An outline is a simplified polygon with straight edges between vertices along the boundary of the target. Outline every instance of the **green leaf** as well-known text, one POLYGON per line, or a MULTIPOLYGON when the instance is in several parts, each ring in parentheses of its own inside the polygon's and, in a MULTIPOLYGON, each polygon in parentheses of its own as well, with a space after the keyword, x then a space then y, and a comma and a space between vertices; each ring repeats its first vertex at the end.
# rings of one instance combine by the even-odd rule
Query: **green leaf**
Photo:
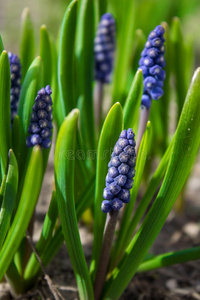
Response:
POLYGON ((9 157, 9 162, 8 169, 5 186, 3 196, 3 203, 0 212, 0 250, 2 245, 2 244, 9 228, 10 224, 11 217, 13 210, 14 206, 14 202, 16 198, 17 191, 18 185, 18 168, 16 159, 14 154, 12 150, 11 151, 10 149, 8 159, 9 157))
POLYGON ((9 59, 6 51, 3 51, 0 57, 0 111, 0 153, 1 161, 2 175, 4 174, 6 169, 7 163, 7 157, 9 149, 11 149, 11 126, 10 105, 10 91, 11 85, 10 72, 10 68, 9 59))
POLYGON ((0 272, 0 280, 1 280, 12 260, 14 255, 18 248, 24 236, 27 229, 35 207, 39 194, 42 182, 42 176, 43 166, 42 159, 41 150, 39 146, 35 146, 33 150, 28 168, 25 179, 21 197, 18 208, 11 226, 2 248, 0 251, 0 263, 1 267, 0 272))
POLYGON ((77 219, 79 220, 84 212, 92 205, 94 201, 95 185, 95 178, 94 175, 86 186, 85 188, 78 198, 76 203, 76 207, 77 219))
POLYGON ((28 134, 28 128, 30 124, 31 113, 35 98, 39 89, 42 87, 43 77, 42 61, 40 57, 37 57, 33 62, 29 68, 27 72, 23 83, 19 102, 18 113, 20 120, 20 152, 19 169, 23 168, 26 157, 29 150, 26 146, 26 138, 28 134))
POLYGON ((150 120, 152 124, 153 133, 151 149, 151 155, 158 154, 159 151, 162 156, 165 151, 168 145, 169 141, 169 117, 170 113, 169 108, 171 92, 170 82, 170 78, 172 70, 172 45, 169 32, 169 28, 168 24, 164 22, 162 25, 165 29, 165 33, 164 36, 166 40, 165 45, 165 52, 166 68, 165 66, 166 77, 164 81, 164 88, 163 86, 164 93, 162 97, 159 101, 152 101, 152 106, 150 114, 150 120))
POLYGON ((135 32, 134 43, 133 47, 132 60, 132 70, 135 74, 137 72, 139 65, 139 61, 141 57, 141 52, 143 51, 146 40, 146 38, 142 30, 141 29, 137 29, 135 32))
POLYGON ((198 151, 200 143, 200 108, 198 99, 200 98, 200 68, 198 68, 194 75, 189 89, 187 95, 178 126, 169 163, 168 168, 158 195, 154 203, 137 233, 127 249, 126 253, 119 266, 114 271, 107 284, 105 292, 105 299, 118 299, 126 287, 142 262, 165 222, 169 213, 173 206, 187 178, 198 151))
POLYGON ((93 56, 94 34, 94 9, 93 0, 84 0, 80 2, 78 14, 78 19, 76 35, 76 47, 77 69, 77 81, 79 85, 79 97, 81 97, 83 102, 83 107, 81 111, 80 110, 81 116, 80 114, 81 127, 83 138, 87 148, 91 150, 96 150, 95 143, 94 123, 93 102, 93 92, 92 88, 93 80, 93 56))
MULTIPOLYGON (((49 264, 60 248, 63 243, 64 239, 61 226, 56 229, 54 236, 48 242, 48 239, 45 240, 43 245, 44 245, 43 249, 41 250, 40 257, 42 261, 45 266, 49 264)), ((93 193, 94 195, 95 185, 94 177, 92 177, 85 189, 80 195, 81 196, 77 199, 76 206, 77 219, 79 220, 86 209, 91 205, 94 198, 93 193)), ((41 266, 37 259, 35 259, 35 255, 33 254, 30 259, 28 263, 24 273, 25 285, 30 288, 34 283, 39 275, 42 273, 41 266)), ((50 205, 48 214, 45 218, 44 226, 42 227, 48 229, 53 228, 53 221, 55 218, 55 210, 53 206, 54 205, 50 205), (46 223, 46 218, 52 223, 46 223), (52 214, 52 218, 47 217, 52 214)), ((50 229, 48 235, 50 235, 50 229)), ((37 244, 36 247, 37 250, 37 244)))
POLYGON ((4 174, 3 178, 1 182, 0 193, 0 208, 2 206, 3 198, 3 196, 5 188, 6 180, 6 175, 8 174, 4 174))
POLYGON ((32 21, 30 15, 29 9, 25 8, 23 11, 22 15, 21 24, 21 28, 20 47, 20 59, 22 67, 22 81, 23 81, 27 71, 34 58, 35 52, 35 48, 34 33, 32 21))
POLYGON ((151 270, 152 270, 163 267, 170 266, 175 264, 182 263, 195 260, 199 260, 200 258, 200 247, 195 247, 183 250, 166 253, 159 255, 144 261, 139 267, 138 271, 136 272, 145 272, 151 270))
POLYGON ((126 238, 128 240, 130 240, 139 222, 143 216, 154 195, 159 187, 159 185, 165 174, 170 157, 172 148, 174 141, 174 137, 167 149, 159 165, 149 183, 146 191, 142 199, 139 204, 135 213, 129 225, 129 226, 126 238))
POLYGON ((149 151, 149 144, 151 132, 151 125, 148 121, 147 126, 145 132, 143 136, 140 148, 137 156, 136 165, 135 169, 136 173, 134 180, 133 189, 132 187, 131 194, 130 203, 126 206, 125 210, 121 224, 120 229, 115 248, 111 257, 111 261, 112 261, 111 265, 116 265, 116 261, 119 261, 119 259, 130 241, 130 236, 127 237, 127 232, 130 226, 130 223, 135 203, 137 197, 143 174, 146 161, 149 151))
MULTIPOLYGON (((53 192, 49 208, 44 221, 42 231, 39 240, 36 245, 36 250, 41 258, 41 254, 46 252, 52 237, 52 235, 58 216, 58 211, 56 199, 56 194, 57 193, 53 192)), ((24 277, 25 285, 27 290, 31 288, 34 284, 34 280, 36 280, 36 277, 32 274, 37 274, 40 269, 40 265, 34 252, 32 254, 27 264, 25 269, 23 279, 24 277)))
POLYGON ((135 16, 136 0, 128 0, 126 1, 121 1, 121 9, 120 13, 121 17, 117 19, 118 21, 118 31, 117 50, 116 57, 114 75, 113 100, 114 102, 116 98, 123 105, 127 82, 128 75, 129 73, 131 56, 133 47, 134 36, 135 30, 135 16))
POLYGON ((102 15, 106 13, 107 8, 107 4, 108 0, 94 0, 95 14, 95 28, 97 28, 99 21, 102 15))
POLYGON ((139 108, 141 103, 141 99, 143 92, 143 75, 142 70, 138 70, 133 80, 130 90, 123 109, 124 119, 124 127, 128 129, 129 128, 133 128, 137 120, 137 116, 139 108))
POLYGON ((101 247, 103 239, 103 233, 105 224, 106 216, 101 210, 101 204, 103 200, 103 191, 105 187, 105 180, 108 170, 108 163, 109 163, 112 151, 117 141, 122 130, 123 124, 123 117, 122 108, 120 104, 116 103, 110 110, 105 120, 100 136, 98 147, 97 157, 96 178, 95 202, 94 205, 94 235, 92 255, 92 259, 90 269, 93 281, 94 281, 100 256, 101 247))
POLYGON ((53 117, 55 121, 56 113, 56 106, 59 98, 58 83, 58 59, 57 48, 56 43, 53 36, 50 34, 51 51, 52 55, 52 73, 51 84, 52 92, 53 110, 53 117))
POLYGON ((65 119, 59 131, 55 151, 55 177, 58 206, 61 224, 63 233, 69 254, 76 278, 79 291, 80 299, 94 299, 92 285, 83 251, 79 233, 74 200, 74 174, 75 152, 75 146, 77 126, 79 113, 78 109, 74 109, 65 119))
POLYGON ((181 26, 179 18, 175 17, 173 20, 171 27, 171 38, 173 50, 173 69, 175 77, 176 87, 176 95, 178 107, 177 122, 178 124, 178 122, 184 102, 185 97, 187 92, 188 85, 187 80, 187 75, 184 68, 185 62, 186 52, 185 48, 183 35, 182 33, 181 26))
POLYGON ((20 135, 19 131, 20 133, 19 117, 20 116, 16 115, 13 122, 12 129, 12 140, 13 150, 17 160, 18 162, 20 150, 20 135))
POLYGON ((64 116, 66 116, 76 105, 74 90, 74 58, 75 38, 76 28, 77 6, 78 2, 75 0, 71 2, 66 11, 63 19, 60 34, 59 46, 58 59, 58 80, 61 104, 64 111, 64 116))
POLYGON ((51 44, 49 34, 45 25, 42 25, 40 29, 40 57, 42 58, 43 66, 43 73, 44 77, 43 80, 43 84, 44 86, 49 85, 51 85, 52 75, 52 57, 51 44))
POLYGON ((4 49, 3 40, 2 42, 1 34, 0 37, 0 55, 4 49))

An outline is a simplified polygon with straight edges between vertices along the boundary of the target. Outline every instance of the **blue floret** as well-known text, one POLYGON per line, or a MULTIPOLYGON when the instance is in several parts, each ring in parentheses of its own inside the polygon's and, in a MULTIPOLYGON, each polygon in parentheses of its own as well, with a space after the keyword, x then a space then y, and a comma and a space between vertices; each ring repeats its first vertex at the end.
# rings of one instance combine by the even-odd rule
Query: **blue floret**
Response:
POLYGON ((52 134, 52 130, 53 126, 52 122, 53 118, 52 111, 52 104, 51 93, 52 93, 51 89, 49 85, 48 85, 40 90, 39 90, 33 106, 32 111, 30 123, 28 130, 28 133, 31 135, 27 137, 26 144, 28 148, 32 147, 36 145, 39 145, 44 148, 47 149, 51 146, 51 140, 50 138, 52 134))
POLYGON ((21 66, 20 61, 17 55, 12 54, 14 53, 8 52, 9 62, 10 62, 11 80, 11 92, 10 96, 11 108, 11 123, 12 125, 15 115, 16 117, 17 112, 19 99, 20 95, 21 85, 21 66))
POLYGON ((106 186, 103 193, 104 200, 102 203, 101 210, 106 213, 110 212, 112 210, 120 210, 124 203, 128 203, 130 200, 130 190, 133 185, 133 178, 135 175, 135 169, 136 157, 135 146, 136 144, 134 139, 135 135, 130 127, 128 130, 124 130, 122 131, 118 140, 116 143, 111 156, 111 159, 108 165, 109 169, 108 168, 108 173, 106 177, 106 186))
POLYGON ((144 82, 144 89, 142 97, 142 103, 141 103, 143 107, 150 108, 152 99, 157 100, 163 95, 163 84, 165 77, 165 72, 163 69, 165 66, 165 56, 164 58, 165 49, 164 44, 165 40, 163 36, 166 30, 159 24, 149 35, 144 49, 141 54, 141 58, 139 61, 139 69, 141 69, 143 73, 144 82))
POLYGON ((95 66, 95 79, 100 81, 104 83, 109 83, 111 79, 111 74, 113 69, 113 65, 115 48, 115 36, 116 30, 115 25, 115 21, 113 17, 110 13, 105 13, 101 18, 96 35, 94 42, 94 46, 95 66))

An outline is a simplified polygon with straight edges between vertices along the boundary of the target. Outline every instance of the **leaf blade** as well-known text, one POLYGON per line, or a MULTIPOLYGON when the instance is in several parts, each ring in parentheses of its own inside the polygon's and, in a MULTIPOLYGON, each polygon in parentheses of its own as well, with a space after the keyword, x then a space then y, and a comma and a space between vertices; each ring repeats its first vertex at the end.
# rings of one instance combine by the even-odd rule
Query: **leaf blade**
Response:
POLYGON ((1 208, 0 215, 0 249, 7 233, 8 229, 10 225, 11 216, 13 211, 14 206, 14 202, 16 198, 17 191, 18 185, 18 167, 16 159, 14 154, 12 150, 10 150, 9 153, 9 162, 7 176, 6 180, 4 193, 3 198, 3 204, 1 208))
POLYGON ((42 162, 42 158, 41 151, 39 146, 35 146, 32 152, 31 158, 27 172, 19 205, 13 221, 3 246, 0 251, 0 263, 1 267, 0 272, 0 278, 1 280, 10 264, 14 255, 18 248, 23 238, 26 231, 37 201, 42 181, 42 168, 43 170, 42 162))
POLYGON ((9 59, 6 51, 3 51, 0 57, 0 87, 1 85, 0 92, 0 154, 1 160, 2 176, 5 172, 7 163, 7 157, 9 149, 11 149, 11 123, 10 102, 10 93, 11 85, 10 68, 9 59))
POLYGON ((82 247, 79 233, 74 200, 74 173, 75 147, 77 124, 79 113, 78 109, 75 109, 66 117, 59 131, 55 152, 55 172, 56 190, 58 202, 58 207, 63 233, 77 282, 79 291, 80 299, 94 299, 92 285, 84 255, 82 247), (71 158, 66 159, 68 154, 71 158))
POLYGON ((188 92, 178 126, 176 135, 173 146, 173 150, 165 177, 158 195, 148 214, 139 230, 127 249, 127 254, 122 261, 118 269, 115 269, 111 278, 108 283, 106 292, 105 293, 106 299, 117 299, 121 294, 134 274, 147 253, 152 244, 162 227, 169 213, 172 208, 177 197, 188 175, 197 153, 200 143, 200 109, 198 101, 200 97, 200 68, 198 68, 193 77, 190 88, 188 92))
POLYGON ((101 203, 103 200, 103 191, 105 187, 105 179, 107 174, 108 168, 108 162, 109 162, 112 150, 122 130, 123 124, 122 125, 123 119, 122 108, 120 104, 116 103, 110 110, 105 120, 100 136, 97 154, 96 181, 95 199, 94 216, 94 237, 92 255, 92 259, 90 267, 90 271, 93 279, 94 280, 96 273, 101 249, 100 245, 102 244, 103 236, 104 225, 105 225, 106 214, 102 213, 101 208, 101 203))
POLYGON ((20 57, 22 68, 22 82, 24 79, 27 71, 30 65, 34 58, 35 50, 34 32, 33 25, 30 15, 29 9, 25 8, 23 11, 22 15, 21 24, 21 28, 20 47, 20 57))

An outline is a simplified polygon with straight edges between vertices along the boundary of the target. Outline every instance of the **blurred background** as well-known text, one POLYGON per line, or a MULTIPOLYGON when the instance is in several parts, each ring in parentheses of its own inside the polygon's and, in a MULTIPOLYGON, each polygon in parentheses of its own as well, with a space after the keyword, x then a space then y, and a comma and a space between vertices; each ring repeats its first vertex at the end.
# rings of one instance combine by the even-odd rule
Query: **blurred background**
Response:
MULTIPOLYGON (((29 7, 35 30, 36 50, 39 46, 39 29, 42 24, 46 24, 48 29, 54 36, 56 38, 66 7, 70 1, 68 0, 37 0, 33 1, 27 0, 0 0, 0 32, 6 49, 18 53, 19 45, 21 15, 24 8, 29 7)), ((192 36, 195 40, 196 65, 200 65, 200 55, 198 49, 200 49, 199 21, 200 19, 200 0, 169 0, 165 1, 155 0, 137 0, 137 11, 135 21, 135 29, 141 28, 146 35, 157 25, 163 21, 165 21, 171 24, 172 18, 177 15, 181 20, 182 28, 183 32, 188 36, 192 36)), ((116 11, 116 4, 114 9, 112 3, 113 3, 119 0, 108 0, 108 10, 113 13, 115 17, 123 13, 119 4, 119 11, 116 11)))

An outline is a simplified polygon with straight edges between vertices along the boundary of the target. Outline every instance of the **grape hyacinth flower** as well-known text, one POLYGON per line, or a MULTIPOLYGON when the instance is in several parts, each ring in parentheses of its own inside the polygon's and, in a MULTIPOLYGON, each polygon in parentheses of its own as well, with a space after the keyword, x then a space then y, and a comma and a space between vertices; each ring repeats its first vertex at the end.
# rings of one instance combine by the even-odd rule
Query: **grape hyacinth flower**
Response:
POLYGON ((136 157, 135 146, 136 144, 134 139, 135 135, 130 127, 128 130, 123 130, 113 150, 110 161, 108 165, 109 166, 108 173, 106 179, 106 186, 104 190, 103 196, 105 200, 103 201, 101 206, 101 210, 105 213, 111 212, 112 210, 117 211, 121 209, 124 203, 129 203, 130 199, 130 190, 133 185, 133 178, 135 175, 135 169, 136 157))
POLYGON ((111 79, 110 77, 112 72, 113 66, 115 47, 115 36, 116 30, 115 25, 115 21, 113 17, 110 13, 107 13, 102 16, 100 21, 99 24, 96 36, 94 42, 95 67, 95 79, 100 81, 104 83, 109 83, 111 79))
POLYGON ((51 140, 50 138, 52 134, 52 129, 53 127, 52 122, 53 118, 52 111, 52 101, 51 96, 52 92, 51 88, 48 84, 46 87, 39 90, 37 95, 35 99, 35 102, 32 109, 31 119, 30 124, 28 129, 28 133, 31 135, 27 137, 26 144, 28 148, 36 146, 34 145, 39 145, 44 148, 48 149, 51 145, 51 140))
POLYGON ((96 81, 94 93, 94 102, 95 118, 95 122, 97 130, 99 126, 101 117, 101 104, 103 96, 103 85, 106 83, 110 83, 111 79, 111 76, 113 68, 114 61, 115 45, 115 36, 116 32, 115 21, 111 13, 107 13, 102 15, 98 28, 94 42, 94 77, 96 81))
POLYGON ((142 70, 144 79, 143 82, 144 87, 143 92, 141 104, 141 110, 139 126, 137 136, 137 140, 136 153, 137 153, 148 121, 152 99, 157 100, 163 95, 163 88, 165 76, 165 72, 163 69, 165 66, 165 56, 164 58, 165 48, 164 43, 165 41, 164 36, 165 30, 162 25, 157 25, 154 30, 150 32, 149 36, 144 49, 141 54, 141 58, 139 62, 140 67, 138 68, 142 70))
POLYGON ((13 54, 12 52, 8 52, 9 61, 10 63, 11 81, 11 93, 10 97, 11 107, 11 123, 12 125, 15 115, 16 117, 17 112, 19 99, 20 95, 21 83, 21 66, 20 61, 18 56, 13 54))
POLYGON ((144 82, 144 87, 142 99, 142 106, 146 107, 147 109, 150 108, 152 99, 157 100, 163 95, 163 84, 165 77, 165 72, 162 68, 166 66, 164 54, 165 52, 165 48, 164 44, 165 40, 163 36, 165 32, 165 30, 161 25, 157 25, 154 30, 150 32, 149 36, 144 49, 141 54, 141 58, 139 62, 139 69, 141 69, 143 73, 144 82))
POLYGON ((106 186, 104 190, 103 196, 105 200, 102 203, 101 208, 102 212, 107 213, 107 217, 102 246, 97 272, 94 284, 94 295, 96 300, 100 300, 104 281, 105 281, 111 251, 112 243, 114 237, 115 229, 117 222, 119 211, 123 206, 123 203, 129 203, 130 199, 130 190, 133 185, 133 178, 135 175, 135 169, 136 157, 135 146, 136 144, 134 139, 135 135, 130 127, 128 130, 123 130, 120 135, 118 140, 113 150, 110 161, 108 165, 109 169, 106 178, 106 186))

